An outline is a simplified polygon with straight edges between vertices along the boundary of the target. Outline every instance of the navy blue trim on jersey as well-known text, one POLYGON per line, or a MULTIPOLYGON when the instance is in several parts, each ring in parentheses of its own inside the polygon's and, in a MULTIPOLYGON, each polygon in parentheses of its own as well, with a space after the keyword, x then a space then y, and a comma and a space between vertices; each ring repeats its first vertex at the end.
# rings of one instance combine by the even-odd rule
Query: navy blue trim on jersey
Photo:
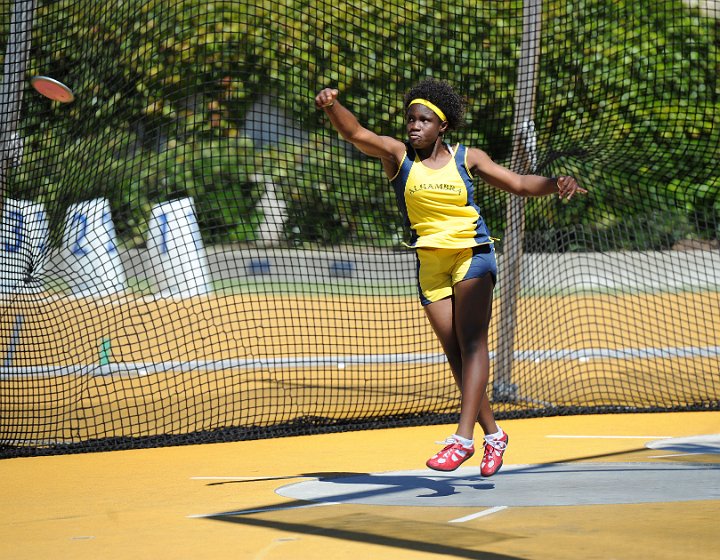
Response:
POLYGON ((466 157, 467 149, 463 144, 459 144, 455 156, 455 160, 458 171, 461 177, 465 183, 467 188, 467 205, 473 207, 477 213, 478 217, 475 228, 476 233, 475 238, 476 243, 481 244, 491 242, 489 230, 483 218, 481 210, 477 204, 475 198, 476 190, 475 183, 466 166, 466 157))
POLYGON ((391 181, 395 194, 398 206, 404 221, 404 225, 411 230, 411 236, 410 245, 414 245, 417 240, 417 233, 411 226, 408 212, 405 200, 405 187, 416 155, 414 150, 410 144, 406 142, 406 155, 401 164, 400 168, 395 176, 391 181))

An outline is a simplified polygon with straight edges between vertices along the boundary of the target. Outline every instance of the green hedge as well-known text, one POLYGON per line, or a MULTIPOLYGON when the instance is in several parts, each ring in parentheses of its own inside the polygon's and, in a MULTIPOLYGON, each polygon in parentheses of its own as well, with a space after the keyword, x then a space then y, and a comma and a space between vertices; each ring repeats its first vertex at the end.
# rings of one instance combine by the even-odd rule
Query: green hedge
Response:
MULTIPOLYGON (((416 80, 429 74, 456 82, 471 104, 466 128, 453 139, 485 148, 496 160, 508 163, 511 147, 513 98, 521 28, 522 2, 412 2, 315 3, 285 0, 249 3, 199 0, 106 2, 61 0, 39 2, 29 74, 49 74, 69 83, 77 94, 75 103, 57 106, 27 90, 21 129, 26 142, 26 159, 11 177, 10 196, 36 198, 47 202, 57 223, 69 203, 100 194, 110 199, 120 237, 126 244, 143 244, 151 204, 187 194, 195 197, 203 233, 208 242, 250 241, 261 217, 254 208, 263 187, 250 179, 258 171, 272 176, 289 206, 288 234, 298 242, 395 244, 403 235, 390 188, 378 164, 341 144, 313 106, 314 95, 322 86, 338 86, 347 105, 374 131, 398 136, 403 134, 402 94, 416 80), (267 94, 299 132, 270 146, 254 142, 244 124, 250 106, 267 94)), ((720 139, 720 91, 718 87, 718 24, 674 1, 545 1, 536 125, 539 131, 540 173, 575 173, 593 194, 566 207, 546 198, 528 204, 528 228, 541 230, 586 224, 611 230, 630 215, 643 216, 670 211, 690 229, 678 228, 678 235, 715 238, 720 208, 720 174, 715 167, 720 139)), ((504 197, 481 185, 484 212, 494 232, 504 231, 504 197)), ((9 16, 3 12, 0 22, 6 30, 9 16)))

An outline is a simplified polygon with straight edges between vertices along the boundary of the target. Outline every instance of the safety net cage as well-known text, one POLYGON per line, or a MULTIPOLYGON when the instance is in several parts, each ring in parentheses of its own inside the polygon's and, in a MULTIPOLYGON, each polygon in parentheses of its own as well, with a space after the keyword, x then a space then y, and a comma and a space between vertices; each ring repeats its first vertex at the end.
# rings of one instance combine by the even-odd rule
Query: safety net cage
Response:
POLYGON ((0 3, 0 207, 0 454, 4 457, 221 441, 456 421, 460 396, 417 296, 415 253, 404 245, 409 234, 381 163, 342 140, 313 100, 322 87, 337 88, 341 100, 370 131, 405 138, 403 94, 426 76, 449 81, 467 102, 466 124, 447 139, 483 149, 497 162, 521 174, 572 175, 590 192, 567 202, 556 196, 524 199, 476 181, 477 202, 496 242, 499 272, 491 328, 490 397, 498 418, 614 412, 720 409, 720 115, 719 2, 693 0, 535 0, 498 2, 366 0, 361 2, 228 0, 5 0, 0 3))

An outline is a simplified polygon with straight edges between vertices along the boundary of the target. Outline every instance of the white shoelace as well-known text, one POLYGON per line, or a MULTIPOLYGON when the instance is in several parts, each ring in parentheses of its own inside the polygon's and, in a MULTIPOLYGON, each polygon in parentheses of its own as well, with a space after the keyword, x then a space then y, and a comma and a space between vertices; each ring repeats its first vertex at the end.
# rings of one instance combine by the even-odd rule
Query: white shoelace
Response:
POLYGON ((487 436, 484 438, 486 443, 490 445, 495 449, 499 451, 504 451, 507 445, 505 441, 488 437, 487 436))
POLYGON ((469 447, 467 447, 452 436, 448 436, 444 441, 437 441, 435 442, 436 444, 445 446, 457 444, 461 445, 464 449, 468 450, 473 449, 473 444, 469 447))

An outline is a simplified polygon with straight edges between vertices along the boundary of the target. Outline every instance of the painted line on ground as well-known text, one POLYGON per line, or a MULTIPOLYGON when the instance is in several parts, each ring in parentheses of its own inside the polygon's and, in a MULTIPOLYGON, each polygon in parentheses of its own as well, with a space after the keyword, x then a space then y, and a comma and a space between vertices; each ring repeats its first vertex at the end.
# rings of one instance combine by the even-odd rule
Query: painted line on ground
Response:
POLYGON ((676 457, 691 456, 708 454, 710 453, 695 452, 691 452, 693 453, 676 453, 672 454, 662 455, 649 456, 648 458, 654 459, 663 458, 676 457))
POLYGON ((670 439, 675 436, 642 435, 546 435, 545 438, 560 439, 670 439))
POLYGON ((252 480, 274 480, 278 478, 278 477, 249 476, 248 476, 195 476, 189 478, 192 480, 237 480, 241 481, 252 480))
POLYGON ((449 521, 449 523, 461 523, 476 519, 482 517, 488 516, 504 510, 508 508, 508 506, 496 506, 479 512, 455 519, 449 521))

